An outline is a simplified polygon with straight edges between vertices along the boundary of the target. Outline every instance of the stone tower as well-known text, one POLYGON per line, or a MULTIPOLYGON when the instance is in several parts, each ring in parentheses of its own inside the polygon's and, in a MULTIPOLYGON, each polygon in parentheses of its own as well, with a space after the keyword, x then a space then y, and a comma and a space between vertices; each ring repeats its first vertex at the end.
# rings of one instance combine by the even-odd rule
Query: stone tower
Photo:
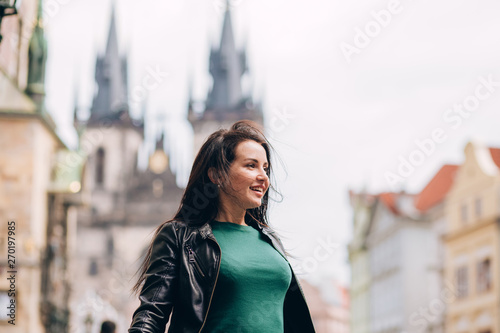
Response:
POLYGON ((115 320, 118 324, 118 331, 125 331, 138 302, 130 293, 136 269, 156 226, 174 216, 183 192, 176 184, 175 176, 169 168, 169 159, 164 148, 163 132, 158 134, 155 151, 148 157, 149 161, 146 171, 138 168, 139 149, 144 146, 144 121, 133 119, 129 113, 127 74, 127 57, 120 54, 115 15, 113 8, 105 52, 96 58, 95 80, 97 88, 90 111, 90 117, 86 120, 79 120, 77 107, 75 110, 75 126, 79 135, 80 148, 87 156, 83 178, 82 191, 88 203, 79 210, 78 218, 76 274, 74 301, 74 327, 84 327, 90 323, 95 328, 105 318, 115 320))
POLYGON ((193 110, 193 101, 190 94, 190 99, 188 109, 188 118, 193 127, 194 137, 195 154, 197 153, 203 142, 211 133, 220 128, 227 128, 237 120, 246 119, 252 120, 259 124, 263 125, 263 114, 259 103, 254 103, 250 95, 246 95, 243 91, 241 81, 243 75, 247 72, 246 55, 245 50, 237 50, 233 30, 231 19, 231 14, 228 4, 226 8, 219 45, 217 49, 213 48, 210 53, 209 68, 210 73, 213 79, 213 85, 208 93, 203 111, 198 113, 193 110))

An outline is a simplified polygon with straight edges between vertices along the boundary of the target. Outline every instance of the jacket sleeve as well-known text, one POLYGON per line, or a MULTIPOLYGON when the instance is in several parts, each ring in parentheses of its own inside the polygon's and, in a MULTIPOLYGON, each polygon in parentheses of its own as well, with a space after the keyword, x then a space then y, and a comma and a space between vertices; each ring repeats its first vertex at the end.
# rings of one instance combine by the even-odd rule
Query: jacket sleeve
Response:
POLYGON ((176 232, 175 223, 169 222, 162 228, 153 241, 152 248, 151 259, 147 268, 145 281, 139 296, 140 304, 134 313, 129 333, 164 333, 166 325, 175 302, 175 297, 178 281, 178 253, 179 245, 176 232))

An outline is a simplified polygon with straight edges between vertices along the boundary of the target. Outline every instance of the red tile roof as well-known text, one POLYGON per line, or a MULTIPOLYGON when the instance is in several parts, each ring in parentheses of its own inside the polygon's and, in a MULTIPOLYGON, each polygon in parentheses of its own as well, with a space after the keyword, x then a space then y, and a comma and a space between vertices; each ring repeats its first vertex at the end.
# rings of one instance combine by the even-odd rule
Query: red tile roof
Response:
POLYGON ((391 212, 399 216, 399 212, 397 208, 397 203, 396 201, 398 193, 388 192, 383 192, 385 193, 381 193, 378 195, 380 199, 391 212))
POLYGON ((491 148, 490 146, 489 150, 493 160, 496 165, 496 166, 500 168, 500 148, 491 148))
POLYGON ((415 199, 415 207, 421 211, 425 211, 434 206, 442 201, 452 185, 455 177, 456 172, 460 166, 456 165, 444 165, 436 174, 426 186, 415 199))

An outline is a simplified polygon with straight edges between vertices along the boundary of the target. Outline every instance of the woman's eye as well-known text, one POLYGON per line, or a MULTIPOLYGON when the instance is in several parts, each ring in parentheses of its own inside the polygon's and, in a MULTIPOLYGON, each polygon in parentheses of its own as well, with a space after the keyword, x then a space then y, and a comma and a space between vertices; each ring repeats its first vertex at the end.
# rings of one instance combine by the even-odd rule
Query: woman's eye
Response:
MULTIPOLYGON (((263 169, 266 174, 269 174, 269 168, 266 167, 264 168, 263 169)), ((257 166, 254 164, 248 164, 247 167, 254 168, 257 166)))

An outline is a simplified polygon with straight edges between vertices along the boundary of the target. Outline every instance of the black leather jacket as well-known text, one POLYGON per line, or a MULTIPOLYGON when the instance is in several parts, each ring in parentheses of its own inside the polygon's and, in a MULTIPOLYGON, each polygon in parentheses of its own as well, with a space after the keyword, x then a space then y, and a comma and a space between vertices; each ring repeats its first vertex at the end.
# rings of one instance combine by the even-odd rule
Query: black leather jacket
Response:
MULTIPOLYGON (((165 224, 154 240, 150 264, 147 270, 145 282, 139 297, 141 304, 134 313, 129 333, 153 333, 165 332, 165 327, 171 314, 169 333, 196 333, 201 332, 205 322, 219 273, 221 254, 220 248, 212 232, 211 227, 207 222, 200 227, 194 227, 178 221, 174 221, 165 224)), ((284 333, 315 333, 310 314, 301 288, 292 269, 292 280, 284 301, 284 333)), ((260 231, 270 239, 275 249, 284 254, 284 250, 281 242, 272 229, 259 226, 260 231)), ((262 308, 256 309, 256 315, 266 312, 265 303, 262 308)))

